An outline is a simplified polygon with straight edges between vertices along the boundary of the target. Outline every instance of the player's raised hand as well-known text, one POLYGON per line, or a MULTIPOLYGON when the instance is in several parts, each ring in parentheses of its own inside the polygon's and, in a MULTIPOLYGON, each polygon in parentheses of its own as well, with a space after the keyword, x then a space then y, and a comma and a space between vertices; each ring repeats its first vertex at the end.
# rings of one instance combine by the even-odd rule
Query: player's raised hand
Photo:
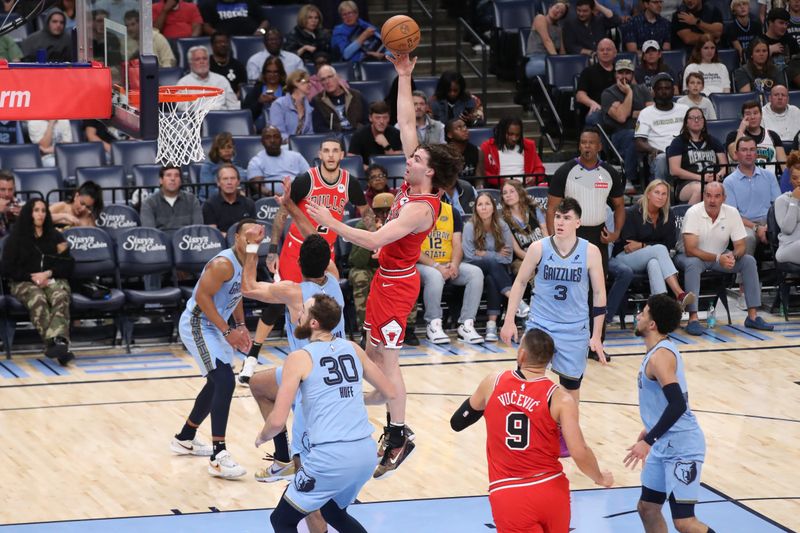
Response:
POLYGON ((510 341, 518 342, 518 330, 515 323, 511 322, 505 321, 500 333, 500 337, 503 342, 509 345, 513 343, 510 341))
POLYGON ((291 190, 292 180, 290 176, 284 176, 282 181, 283 185, 283 193, 280 195, 276 195, 275 198, 279 205, 283 206, 291 202, 291 190))
POLYGON ((417 58, 415 57, 412 58, 409 54, 399 54, 395 55, 386 55, 387 59, 394 64, 397 74, 411 76, 411 75, 416 64, 417 58))
POLYGON ((306 205, 307 212, 312 219, 319 224, 325 226, 329 226, 335 219, 327 208, 313 202, 308 202, 306 205))
POLYGON ((263 225, 259 224, 251 224, 245 231, 245 238, 247 244, 259 244, 264 240, 265 229, 263 225))

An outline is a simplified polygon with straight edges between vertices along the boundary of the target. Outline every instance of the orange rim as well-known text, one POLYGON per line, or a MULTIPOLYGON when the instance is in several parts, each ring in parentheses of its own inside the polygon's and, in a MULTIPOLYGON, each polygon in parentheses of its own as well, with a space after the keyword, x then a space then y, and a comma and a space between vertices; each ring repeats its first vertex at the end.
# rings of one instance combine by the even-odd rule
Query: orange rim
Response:
POLYGON ((213 87, 195 86, 161 86, 159 89, 159 102, 163 103, 172 102, 184 102, 193 101, 202 98, 206 98, 218 96, 224 93, 223 89, 213 87))

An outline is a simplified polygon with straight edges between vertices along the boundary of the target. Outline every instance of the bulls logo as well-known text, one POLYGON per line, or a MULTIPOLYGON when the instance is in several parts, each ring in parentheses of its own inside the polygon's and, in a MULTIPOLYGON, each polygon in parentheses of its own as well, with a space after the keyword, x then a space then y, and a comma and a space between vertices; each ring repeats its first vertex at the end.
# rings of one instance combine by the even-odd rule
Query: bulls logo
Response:
POLYGON ((691 484, 697 477, 697 468, 696 464, 693 460, 692 462, 677 462, 674 470, 674 474, 677 479, 684 484, 687 485, 691 484))
POLYGON ((295 489, 302 493, 306 493, 311 492, 315 488, 316 480, 312 477, 308 475, 302 466, 297 472, 294 479, 295 489))
POLYGON ((386 344, 387 348, 397 348, 399 339, 403 329, 397 321, 393 319, 381 327, 381 332, 386 344))

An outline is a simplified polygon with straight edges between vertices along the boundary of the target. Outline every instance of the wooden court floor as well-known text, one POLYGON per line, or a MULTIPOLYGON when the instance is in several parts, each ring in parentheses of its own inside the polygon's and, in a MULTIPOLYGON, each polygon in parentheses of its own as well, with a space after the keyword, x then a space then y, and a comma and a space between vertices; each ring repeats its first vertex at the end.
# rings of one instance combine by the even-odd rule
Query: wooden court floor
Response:
MULTIPOLYGON (((228 430, 228 449, 248 469, 248 476, 233 482, 208 477, 204 458, 174 457, 167 448, 171 437, 180 427, 202 383, 191 360, 179 345, 138 347, 130 356, 117 349, 78 351, 78 362, 65 373, 34 356, 20 356, 0 364, 0 438, 5 453, 0 454, 0 524, 137 516, 274 507, 285 485, 256 483, 251 473, 266 464, 253 443, 262 420, 247 388, 236 388, 228 430)), ((800 319, 786 324, 773 317, 780 330, 758 335, 742 327, 720 327, 697 339, 677 330, 675 338, 685 357, 692 406, 706 435, 708 446, 702 481, 791 530, 800 530, 800 319)), ((483 425, 479 423, 458 435, 449 429, 449 417, 485 374, 512 366, 513 350, 499 343, 483 347, 465 346, 455 341, 445 348, 428 345, 403 350, 401 361, 409 393, 408 422, 417 434, 417 454, 391 478, 368 483, 358 498, 365 502, 484 495, 487 483, 483 425)), ((584 431, 603 468, 611 469, 619 486, 638 486, 640 473, 625 470, 621 461, 640 430, 635 381, 644 346, 629 332, 611 328, 606 343, 614 361, 606 368, 590 361, 582 392, 581 414, 584 431)), ((594 484, 578 472, 570 459, 564 461, 573 489, 591 488, 594 484)), ((261 350, 265 364, 280 364, 283 342, 261 350)), ((383 424, 383 410, 374 407, 369 414, 376 429, 383 424)), ((209 438, 209 420, 199 434, 209 438)))

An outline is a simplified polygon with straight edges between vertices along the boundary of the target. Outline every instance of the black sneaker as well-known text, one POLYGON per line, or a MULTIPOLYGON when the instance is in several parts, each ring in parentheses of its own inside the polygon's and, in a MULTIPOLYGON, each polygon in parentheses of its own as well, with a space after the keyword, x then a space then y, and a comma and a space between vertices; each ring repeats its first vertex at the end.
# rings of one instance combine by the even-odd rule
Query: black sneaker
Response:
POLYGON ((68 349, 65 353, 57 358, 58 361, 61 366, 67 366, 71 361, 75 359, 75 355, 70 351, 68 349))
POLYGON ((420 340, 416 335, 413 329, 409 328, 405 330, 404 344, 410 346, 420 346, 420 340))
POLYGON ((46 347, 44 351, 45 356, 52 359, 59 359, 66 356, 68 352, 68 346, 64 339, 59 337, 46 341, 46 347))
POLYGON ((415 444, 406 436, 404 436, 403 443, 400 447, 387 447, 385 452, 380 462, 376 468, 373 475, 373 479, 383 479, 389 476, 407 459, 411 456, 415 448, 415 444))

